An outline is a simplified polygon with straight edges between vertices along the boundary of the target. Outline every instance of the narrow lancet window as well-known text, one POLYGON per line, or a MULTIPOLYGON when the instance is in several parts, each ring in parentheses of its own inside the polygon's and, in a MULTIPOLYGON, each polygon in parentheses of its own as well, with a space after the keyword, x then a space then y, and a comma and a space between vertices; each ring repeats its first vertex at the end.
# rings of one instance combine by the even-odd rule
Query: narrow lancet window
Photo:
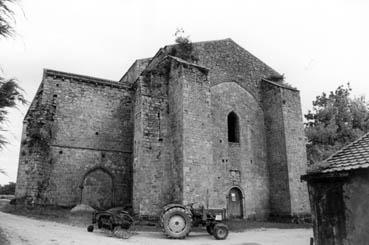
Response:
POLYGON ((231 142, 239 143, 240 138, 239 133, 240 135, 239 128, 239 119, 237 115, 237 114, 232 111, 233 112, 230 112, 227 118, 228 132, 228 141, 231 142))

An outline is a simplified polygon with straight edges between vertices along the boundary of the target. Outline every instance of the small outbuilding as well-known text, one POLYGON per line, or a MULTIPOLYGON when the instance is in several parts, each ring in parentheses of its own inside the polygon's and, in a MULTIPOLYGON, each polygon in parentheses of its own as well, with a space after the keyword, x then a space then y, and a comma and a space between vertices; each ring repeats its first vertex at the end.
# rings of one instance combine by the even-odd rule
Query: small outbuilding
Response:
POLYGON ((306 175, 302 176, 302 180, 307 181, 312 214, 314 233, 314 245, 365 245, 369 244, 369 133, 343 148, 323 162, 308 171, 306 175))

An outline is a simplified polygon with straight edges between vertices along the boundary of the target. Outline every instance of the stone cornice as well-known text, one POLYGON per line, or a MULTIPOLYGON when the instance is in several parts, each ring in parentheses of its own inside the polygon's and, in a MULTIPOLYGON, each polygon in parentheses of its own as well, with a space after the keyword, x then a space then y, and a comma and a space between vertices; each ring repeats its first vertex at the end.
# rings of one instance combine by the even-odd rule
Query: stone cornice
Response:
POLYGON ((43 79, 47 79, 47 78, 51 77, 54 79, 60 79, 64 80, 67 79, 75 81, 93 84, 98 85, 108 86, 122 88, 130 88, 130 87, 124 84, 119 83, 115 81, 104 79, 88 76, 64 72, 48 69, 44 69, 43 79))

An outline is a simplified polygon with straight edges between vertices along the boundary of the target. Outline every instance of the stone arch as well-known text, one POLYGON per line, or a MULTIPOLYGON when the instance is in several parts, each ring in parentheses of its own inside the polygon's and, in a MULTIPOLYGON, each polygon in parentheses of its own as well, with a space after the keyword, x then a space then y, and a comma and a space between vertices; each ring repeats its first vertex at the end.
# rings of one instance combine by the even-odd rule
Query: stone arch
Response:
POLYGON ((235 88, 240 91, 241 91, 249 97, 253 99, 252 104, 255 104, 259 109, 263 110, 263 107, 259 99, 252 93, 244 87, 239 84, 239 83, 232 81, 230 82, 222 82, 211 86, 211 92, 212 92, 219 89, 223 90, 228 87, 228 88, 231 87, 235 88))
POLYGON ((245 195, 243 190, 240 186, 236 186, 234 185, 227 189, 226 194, 226 198, 227 208, 226 206, 227 214, 228 218, 232 219, 235 218, 239 218, 243 219, 245 216, 245 195))
POLYGON ((115 194, 114 177, 110 171, 104 167, 98 166, 90 169, 84 174, 81 180, 80 185, 81 192, 80 203, 86 204, 96 209, 107 209, 114 206, 115 200, 115 194))

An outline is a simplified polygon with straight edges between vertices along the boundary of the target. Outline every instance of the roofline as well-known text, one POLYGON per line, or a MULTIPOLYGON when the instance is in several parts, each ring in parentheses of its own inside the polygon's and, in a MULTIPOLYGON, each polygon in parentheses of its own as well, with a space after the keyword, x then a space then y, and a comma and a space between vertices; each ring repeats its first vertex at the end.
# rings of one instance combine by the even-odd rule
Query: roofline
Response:
POLYGON ((31 103, 30 103, 26 113, 24 117, 22 122, 23 122, 24 125, 25 121, 29 115, 30 112, 32 107, 36 102, 37 93, 38 94, 40 92, 42 85, 43 87, 44 79, 42 79, 40 84, 39 85, 37 90, 36 91, 35 95, 34 95, 32 100, 31 103))
POLYGON ((356 140, 342 147, 341 149, 334 153, 324 160, 321 162, 326 162, 331 159, 336 155, 340 153, 355 143, 359 141, 363 138, 367 136, 368 134, 369 136, 369 133, 366 133, 364 134, 356 140))
POLYGON ((345 178, 349 176, 350 175, 349 171, 340 171, 342 172, 338 172, 320 173, 309 173, 300 176, 300 181, 307 181, 323 179, 334 178, 345 178))
POLYGON ((129 88, 129 86, 122 84, 112 80, 104 79, 100 78, 77 74, 64 72, 50 69, 44 69, 43 76, 43 80, 50 76, 54 78, 58 78, 75 80, 87 83, 92 83, 109 86, 120 87, 129 88))
MULTIPOLYGON (((211 40, 196 42, 192 42, 193 45, 215 42, 220 42, 229 41, 233 43, 256 59, 277 74, 281 74, 272 68, 257 57, 248 51, 233 40, 230 38, 224 38, 226 39, 221 39, 211 40)), ((142 72, 148 71, 148 70, 152 69, 152 65, 157 58, 160 54, 165 53, 164 50, 165 50, 169 47, 173 47, 179 44, 175 43, 173 44, 165 45, 156 52, 154 56, 152 56, 146 67, 142 72)), ((264 81, 275 86, 276 86, 293 91, 298 92, 300 92, 300 90, 293 88, 285 86, 286 85, 276 83, 265 78, 264 78, 260 81, 264 81)), ((184 64, 191 65, 198 68, 209 71, 210 69, 206 67, 200 66, 196 64, 185 61, 179 58, 178 62, 180 62, 184 64)), ((170 55, 165 55, 164 59, 170 57, 170 55)), ((131 66, 128 70, 138 61, 136 60, 131 66)), ((137 78, 133 83, 134 85, 137 81, 137 78)), ((121 81, 124 76, 124 74, 120 80, 121 81)), ((177 58, 179 57, 175 57, 173 58, 177 58)))
POLYGON ((192 66, 199 69, 200 70, 207 72, 209 72, 210 69, 206 67, 198 65, 194 63, 192 63, 177 57, 169 55, 166 55, 163 59, 163 60, 169 58, 174 60, 177 61, 177 62, 185 65, 192 66))
POLYGON ((154 57, 150 57, 148 58, 136 59, 132 64, 127 70, 124 74, 119 80, 118 82, 121 83, 122 79, 127 75, 131 68, 133 68, 135 64, 139 61, 143 60, 147 60, 150 59, 150 61, 149 60, 148 65, 151 61, 151 59, 154 57))
MULTIPOLYGON (((154 62, 155 58, 160 55, 163 51, 164 50, 168 47, 171 47, 179 44, 175 43, 173 44, 166 45, 161 48, 156 52, 154 56, 151 57, 151 59, 144 70, 148 69, 153 62, 154 62)), ((235 42, 230 38, 225 38, 227 39, 210 40, 197 42, 192 42, 192 44, 200 44, 205 43, 216 42, 228 40, 235 42)), ((203 67, 201 68, 205 68, 207 69, 209 68, 203 67)), ((135 63, 137 61, 136 59, 135 63)), ((194 65, 196 65, 195 63, 194 65)), ((199 67, 201 67, 200 65, 199 67)))
POLYGON ((131 68, 136 64, 138 60, 136 59, 126 71, 123 75, 119 80, 118 82, 121 83, 122 79, 126 76, 131 68))
POLYGON ((230 38, 228 38, 224 40, 228 40, 234 43, 234 44, 245 52, 246 52, 257 60, 261 63, 263 64, 271 70, 277 74, 280 75, 280 73, 278 72, 273 68, 267 64, 262 60, 260 59, 255 55, 249 51, 244 48, 244 47, 240 45, 236 42, 230 38))
MULTIPOLYGON (((194 44, 201 44, 215 42, 219 42, 228 40, 234 42, 231 38, 226 38, 225 39, 221 39, 209 40, 203 41, 193 42, 190 43, 194 44)), ((174 43, 172 44, 168 44, 163 47, 163 48, 170 47, 178 45, 178 43, 174 43)))
MULTIPOLYGON (((348 148, 349 147, 361 140, 368 135, 369 135, 369 133, 366 133, 360 137, 356 140, 346 145, 336 152, 334 153, 324 160, 316 164, 321 164, 326 163, 335 156, 337 155, 348 148)), ((330 165, 326 166, 328 167, 318 170, 312 171, 309 173, 306 174, 311 175, 321 173, 329 173, 338 172, 347 171, 347 169, 337 170, 333 170, 324 172, 325 170, 329 170, 330 165)), ((361 167, 359 166, 355 168, 351 168, 351 170, 361 169, 365 169, 369 167, 361 167)))
POLYGON ((275 86, 281 87, 282 88, 291 90, 296 92, 300 92, 300 90, 286 86, 287 85, 277 83, 269 80, 265 78, 263 78, 262 81, 266 82, 275 86))

